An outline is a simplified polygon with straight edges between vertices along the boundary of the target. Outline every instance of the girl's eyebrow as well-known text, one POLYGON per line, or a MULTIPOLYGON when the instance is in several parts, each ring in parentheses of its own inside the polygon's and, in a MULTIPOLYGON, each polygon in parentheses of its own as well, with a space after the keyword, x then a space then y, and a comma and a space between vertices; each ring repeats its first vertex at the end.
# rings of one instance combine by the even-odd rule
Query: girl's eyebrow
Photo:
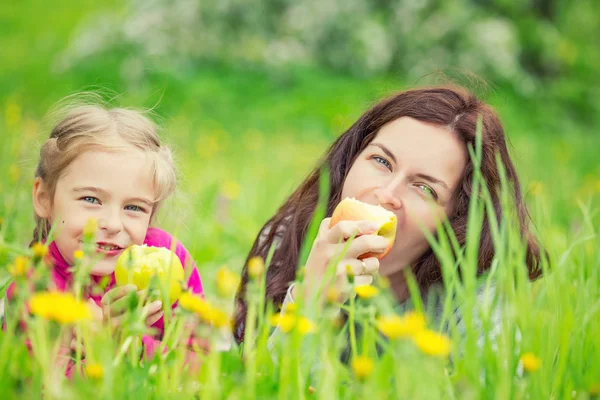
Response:
POLYGON ((128 201, 133 202, 140 202, 145 204, 149 207, 153 207, 155 203, 145 198, 140 197, 136 197, 128 200, 128 201))
POLYGON ((108 193, 104 190, 100 188, 94 187, 76 187, 71 191, 76 192, 92 192, 97 193, 106 194, 108 193))
POLYGON ((397 161, 395 157, 391 151, 384 145, 379 143, 370 143, 369 145, 375 146, 381 149, 387 156, 391 158, 394 163, 397 163, 397 161))

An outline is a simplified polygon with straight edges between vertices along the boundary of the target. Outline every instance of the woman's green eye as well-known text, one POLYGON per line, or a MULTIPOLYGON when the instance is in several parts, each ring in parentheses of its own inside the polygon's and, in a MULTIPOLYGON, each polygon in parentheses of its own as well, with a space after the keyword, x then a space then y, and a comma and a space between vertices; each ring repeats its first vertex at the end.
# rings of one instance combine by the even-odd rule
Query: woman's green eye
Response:
POLYGON ((435 191, 428 186, 426 185, 422 185, 422 184, 417 186, 429 196, 437 200, 437 195, 435 191))

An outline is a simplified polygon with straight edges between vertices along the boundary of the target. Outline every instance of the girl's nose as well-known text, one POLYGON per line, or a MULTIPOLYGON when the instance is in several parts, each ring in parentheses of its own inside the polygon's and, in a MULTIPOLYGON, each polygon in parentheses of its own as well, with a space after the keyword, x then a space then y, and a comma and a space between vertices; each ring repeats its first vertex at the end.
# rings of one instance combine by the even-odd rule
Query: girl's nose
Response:
POLYGON ((374 193, 381 205, 390 207, 394 210, 402 209, 402 201, 400 195, 400 191, 401 182, 398 180, 391 180, 376 188, 374 193))
POLYGON ((100 229, 106 231, 108 234, 113 235, 120 232, 123 228, 122 221, 120 215, 120 210, 112 211, 114 210, 108 210, 103 217, 98 219, 98 225, 100 229))

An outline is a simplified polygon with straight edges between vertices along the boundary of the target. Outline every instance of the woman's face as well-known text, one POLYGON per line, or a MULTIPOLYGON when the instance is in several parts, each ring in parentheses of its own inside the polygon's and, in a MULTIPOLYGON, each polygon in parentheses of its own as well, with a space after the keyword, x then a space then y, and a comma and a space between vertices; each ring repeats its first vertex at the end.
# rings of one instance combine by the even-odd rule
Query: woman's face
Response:
POLYGON ((383 126, 369 145, 358 155, 345 180, 342 192, 342 198, 351 197, 370 204, 380 204, 397 215, 398 223, 396 239, 393 249, 380 263, 380 274, 388 276, 413 263, 430 247, 421 228, 422 227, 434 233, 437 221, 453 212, 452 196, 458 185, 467 161, 466 147, 454 133, 443 127, 418 121, 409 117, 402 117, 383 126))

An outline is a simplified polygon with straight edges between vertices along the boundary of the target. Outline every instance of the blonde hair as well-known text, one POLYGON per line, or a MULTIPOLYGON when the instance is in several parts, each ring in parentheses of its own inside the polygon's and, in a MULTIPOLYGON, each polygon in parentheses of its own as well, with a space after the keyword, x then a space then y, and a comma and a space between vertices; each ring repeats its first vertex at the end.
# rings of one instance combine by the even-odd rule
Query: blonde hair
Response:
MULTIPOLYGON (((68 167, 77 157, 87 151, 118 151, 134 147, 145 152, 151 163, 151 172, 155 190, 157 194, 152 212, 152 219, 164 200, 176 190, 177 174, 171 151, 168 147, 161 144, 156 125, 149 119, 136 111, 120 108, 109 109, 98 105, 86 105, 71 108, 65 117, 60 120, 53 129, 49 138, 41 147, 39 160, 34 176, 41 178, 50 196, 50 200, 54 198, 57 183, 68 167)), ((32 243, 47 239, 50 229, 50 222, 36 215, 36 227, 34 231, 32 243)))

